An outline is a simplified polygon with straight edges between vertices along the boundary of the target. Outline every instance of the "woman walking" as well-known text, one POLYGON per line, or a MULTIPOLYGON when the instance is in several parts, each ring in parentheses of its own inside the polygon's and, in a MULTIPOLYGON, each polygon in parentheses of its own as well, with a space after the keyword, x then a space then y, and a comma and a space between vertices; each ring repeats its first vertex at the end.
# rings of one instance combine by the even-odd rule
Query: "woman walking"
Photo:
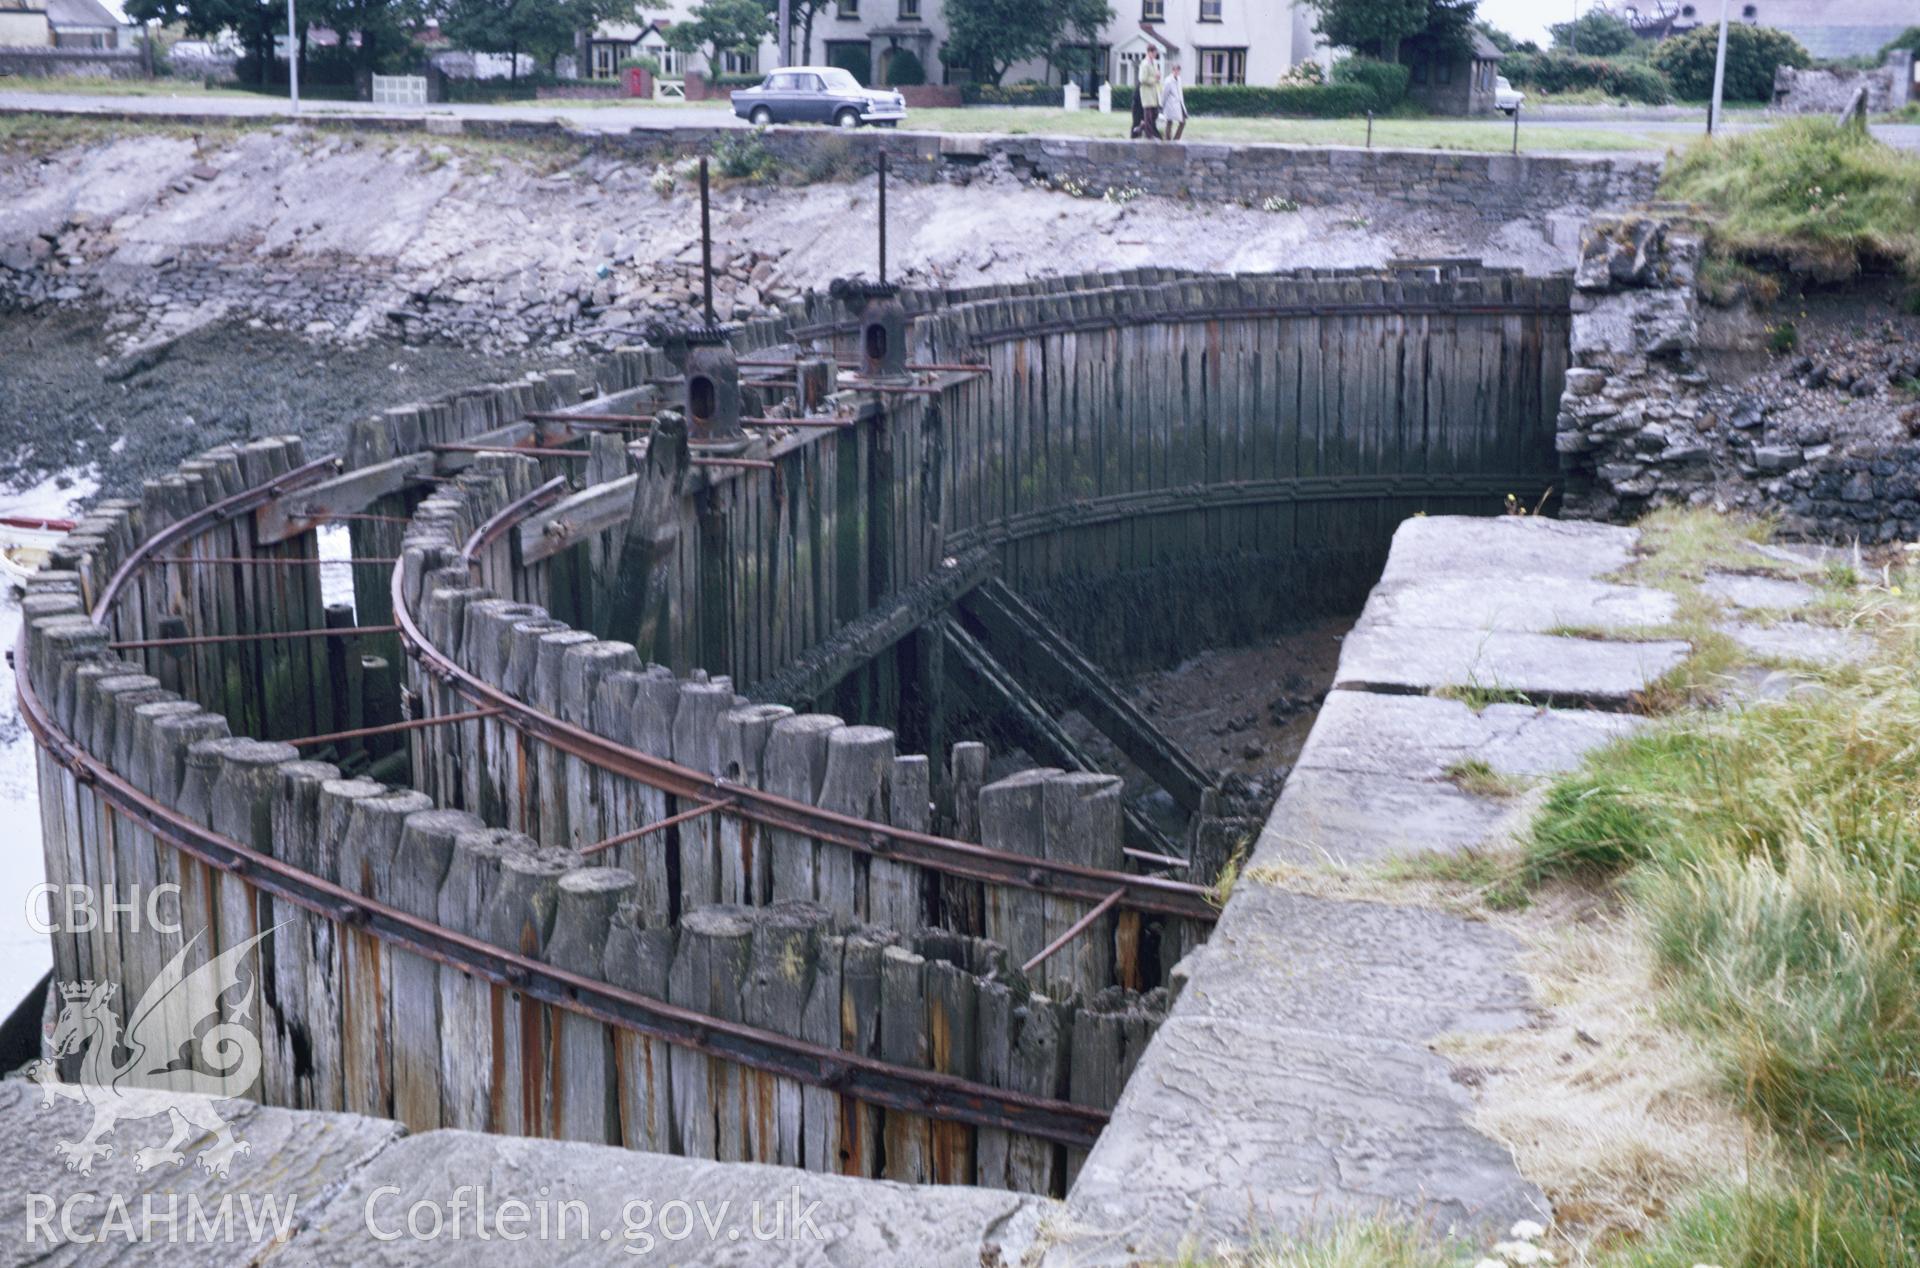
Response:
POLYGON ((1188 115, 1184 102, 1180 63, 1177 56, 1169 56, 1164 81, 1160 90, 1161 108, 1161 118, 1166 128, 1165 139, 1175 142, 1182 139, 1188 115))

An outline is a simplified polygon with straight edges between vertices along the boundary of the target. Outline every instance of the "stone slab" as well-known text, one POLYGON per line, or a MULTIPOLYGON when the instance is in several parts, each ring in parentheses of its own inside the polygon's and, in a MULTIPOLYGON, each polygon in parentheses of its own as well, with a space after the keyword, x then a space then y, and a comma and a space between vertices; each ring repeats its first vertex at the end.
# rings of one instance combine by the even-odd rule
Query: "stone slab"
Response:
POLYGON ((1531 698, 1624 707, 1651 683, 1680 663, 1690 650, 1686 642, 1673 640, 1638 642, 1582 639, 1525 632, 1440 629, 1382 625, 1355 629, 1345 641, 1335 680, 1335 688, 1406 692, 1432 692, 1447 687, 1474 687, 1523 693, 1531 698))
POLYGON ((1423 516, 1408 519, 1396 530, 1381 580, 1384 584, 1441 577, 1464 577, 1482 580, 1497 577, 1556 577, 1568 579, 1592 579, 1618 571, 1633 561, 1639 537, 1638 530, 1594 523, 1542 519, 1528 516, 1473 517, 1423 516))
POLYGON ((279 1232, 277 1220, 267 1214, 268 1202, 294 1226, 327 1204, 348 1178, 400 1138, 404 1130, 394 1122, 345 1114, 323 1114, 264 1107, 252 1103, 136 1089, 120 1093, 118 1119, 103 1139, 113 1152, 92 1162, 88 1173, 68 1169, 55 1142, 79 1142, 94 1122, 93 1107, 60 1097, 44 1108, 40 1088, 23 1080, 0 1081, 0 1189, 0 1265, 97 1264, 140 1261, 145 1250, 133 1237, 145 1231, 166 1242, 169 1225, 148 1220, 147 1211, 173 1214, 173 1240, 165 1245, 165 1264, 219 1267, 250 1263, 267 1252, 279 1232), (248 1148, 232 1159, 227 1177, 217 1177, 198 1164, 195 1156, 212 1142, 211 1134, 195 1129, 183 1148, 184 1162, 138 1169, 137 1153, 168 1143, 171 1106, 186 1106, 197 1116, 210 1106, 230 1123, 234 1137, 248 1148), (211 1240, 200 1236, 195 1210, 215 1227, 211 1240), (115 1212, 131 1217, 123 1234, 115 1212), (224 1201, 232 1219, 219 1217, 224 1201))
POLYGON ((1524 1024, 1528 988, 1508 967, 1514 950, 1505 934, 1434 911, 1310 898, 1244 880, 1228 909, 1240 909, 1190 961, 1191 980, 1139 1065, 1069 1197, 1073 1230, 1048 1263, 1129 1262, 1172 1256, 1183 1243, 1207 1246, 1299 1232, 1330 1220, 1386 1214, 1467 1230, 1494 1231, 1521 1217, 1541 1218, 1547 1202, 1515 1169, 1506 1149, 1467 1126, 1472 1096, 1428 1045, 1441 1033, 1524 1024))
POLYGON ((1041 1198, 967 1187, 913 1186, 742 1163, 718 1163, 591 1145, 434 1130, 402 1140, 360 1169, 287 1250, 268 1264, 352 1264, 368 1268, 458 1261, 462 1268, 536 1268, 543 1265, 651 1262, 861 1268, 900 1263, 920 1268, 968 1268, 1021 1261, 1057 1204, 1041 1198), (476 1222, 482 1205, 496 1221, 511 1201, 527 1204, 529 1236, 519 1240, 478 1239, 476 1222), (430 1232, 433 1212, 443 1220, 439 1237, 424 1240, 408 1229, 408 1211, 423 1202, 416 1228, 430 1232), (460 1239, 453 1238, 455 1194, 464 1198, 460 1239), (566 1235, 558 1236, 562 1202, 570 1202, 566 1235), (549 1212, 548 1236, 536 1236, 540 1210, 549 1212))
POLYGON ((1734 607, 1752 610, 1796 610, 1814 603, 1818 591, 1804 582, 1772 577, 1711 571, 1704 579, 1701 588, 1708 595, 1722 600, 1734 607))
POLYGON ((1529 576, 1509 577, 1436 576, 1381 583, 1370 596, 1358 625, 1386 624, 1432 628, 1545 632, 1562 627, 1613 629, 1657 626, 1673 620, 1678 605, 1675 596, 1666 591, 1579 578, 1529 576))
POLYGON ((1477 713, 1462 702, 1425 696, 1404 696, 1337 690, 1329 694, 1294 768, 1386 775, 1415 780, 1442 780, 1453 765, 1474 758, 1485 762, 1497 772, 1520 777, 1544 776, 1572 769, 1590 750, 1634 731, 1643 721, 1632 715, 1583 710, 1554 710, 1515 704, 1494 704, 1477 713))
POLYGON ((1856 631, 1797 622, 1783 622, 1769 627, 1738 623, 1723 626, 1725 632, 1744 649, 1757 656, 1784 661, 1818 664, 1849 664, 1862 662, 1872 653, 1872 639, 1856 631))
POLYGON ((1320 769, 1299 769, 1290 776, 1251 854, 1251 865, 1281 864, 1310 867, 1326 865, 1359 866, 1426 853, 1453 853, 1504 838, 1510 830, 1513 806, 1494 799, 1472 796, 1447 781, 1320 769))

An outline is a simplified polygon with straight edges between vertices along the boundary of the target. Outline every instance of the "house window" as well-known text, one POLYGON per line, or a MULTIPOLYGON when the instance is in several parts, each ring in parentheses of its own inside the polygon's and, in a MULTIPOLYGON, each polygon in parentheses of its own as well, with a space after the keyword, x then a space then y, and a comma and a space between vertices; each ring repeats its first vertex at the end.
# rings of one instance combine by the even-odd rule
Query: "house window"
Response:
POLYGON ((1441 85, 1450 85, 1453 78, 1453 62, 1443 60, 1435 64, 1434 83, 1441 85))
POLYGON ((1221 49, 1203 49, 1199 50, 1199 76, 1197 83, 1211 85, 1244 84, 1246 52, 1245 48, 1221 49))
POLYGON ((1199 22, 1222 22, 1222 0, 1199 0, 1199 22))
POLYGON ((673 80, 684 79, 684 54, 679 50, 667 46, 656 49, 643 49, 643 53, 654 58, 660 64, 660 78, 673 80))
POLYGON ((591 77, 595 79, 611 79, 616 76, 620 46, 610 43, 596 42, 591 45, 591 77))
POLYGON ((840 20, 859 20, 859 0, 836 0, 836 17, 840 20))
POLYGON ((1743 6, 1742 14, 1743 18, 1750 22, 1757 20, 1757 6, 1750 4, 1743 6))
POLYGON ((1417 61, 1412 65, 1410 78, 1411 82, 1417 84, 1426 84, 1428 80, 1428 64, 1424 61, 1417 61))
POLYGON ((1117 57, 1113 82, 1122 86, 1137 85, 1139 77, 1139 66, 1144 57, 1142 52, 1123 52, 1117 57))
POLYGON ((921 17, 921 11, 920 0, 899 0, 897 17, 900 22, 918 22, 921 17))
POLYGON ((722 55, 722 73, 729 75, 749 75, 756 72, 758 52, 757 50, 727 50, 722 55))
POLYGON ((1141 22, 1159 23, 1165 21, 1165 0, 1142 0, 1141 22))

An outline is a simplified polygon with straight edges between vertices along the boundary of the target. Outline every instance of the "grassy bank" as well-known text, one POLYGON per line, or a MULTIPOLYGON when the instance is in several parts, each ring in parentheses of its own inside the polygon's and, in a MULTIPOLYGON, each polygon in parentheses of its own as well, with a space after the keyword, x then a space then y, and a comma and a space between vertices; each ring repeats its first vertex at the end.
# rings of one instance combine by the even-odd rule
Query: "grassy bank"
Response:
POLYGON ((1862 133, 1844 129, 1825 119, 1802 119, 1763 130, 1695 144, 1671 162, 1662 190, 1667 197, 1697 203, 1715 216, 1711 239, 1716 251, 1726 256, 1788 267, 1818 279, 1843 280, 1868 267, 1892 264, 1920 281, 1920 155, 1899 151, 1862 133))
MULTIPOLYGON (((1572 876, 1616 892, 1642 919, 1659 972, 1666 1015, 1698 1037, 1720 1067, 1727 1088, 1755 1128, 1779 1144, 1789 1173, 1735 1190, 1704 1195, 1642 1244, 1616 1252, 1621 1265, 1890 1265, 1920 1262, 1920 684, 1911 670, 1920 652, 1920 611, 1913 584, 1891 573, 1835 612, 1875 635, 1878 652, 1866 666, 1824 675, 1818 689, 1735 711, 1686 711, 1593 757, 1549 792, 1520 864, 1528 881, 1572 876)), ((1669 517, 1686 549, 1710 549, 1727 522, 1701 532, 1692 517, 1669 517)))

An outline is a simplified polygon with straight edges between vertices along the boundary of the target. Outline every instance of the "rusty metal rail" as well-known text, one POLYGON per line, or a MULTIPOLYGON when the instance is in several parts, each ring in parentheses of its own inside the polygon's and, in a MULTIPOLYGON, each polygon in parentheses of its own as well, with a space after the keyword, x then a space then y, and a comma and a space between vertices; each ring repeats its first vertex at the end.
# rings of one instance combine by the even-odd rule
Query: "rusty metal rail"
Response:
POLYGON ((843 814, 728 781, 627 746, 542 711, 468 672, 434 645, 407 610, 400 567, 395 569, 390 593, 402 643, 426 671, 480 708, 497 708, 508 725, 596 768, 689 801, 704 803, 733 798, 725 813, 866 855, 923 866, 942 873, 987 884, 1032 890, 1100 903, 1118 888, 1125 908, 1211 923, 1218 917, 1212 891, 1197 884, 1107 870, 1024 855, 843 814))
POLYGON ((751 1068, 849 1095, 866 1103, 938 1119, 1015 1132, 1082 1148, 1091 1147, 1108 1118, 1108 1112, 1055 1099, 1037 1097, 818 1045, 672 1005, 488 944, 346 889, 207 828, 143 792, 74 743, 48 717, 30 682, 24 628, 16 652, 20 711, 40 748, 128 818, 178 849, 223 872, 235 874, 274 899, 291 902, 331 922, 359 927, 382 941, 442 965, 500 984, 557 1008, 751 1068))

